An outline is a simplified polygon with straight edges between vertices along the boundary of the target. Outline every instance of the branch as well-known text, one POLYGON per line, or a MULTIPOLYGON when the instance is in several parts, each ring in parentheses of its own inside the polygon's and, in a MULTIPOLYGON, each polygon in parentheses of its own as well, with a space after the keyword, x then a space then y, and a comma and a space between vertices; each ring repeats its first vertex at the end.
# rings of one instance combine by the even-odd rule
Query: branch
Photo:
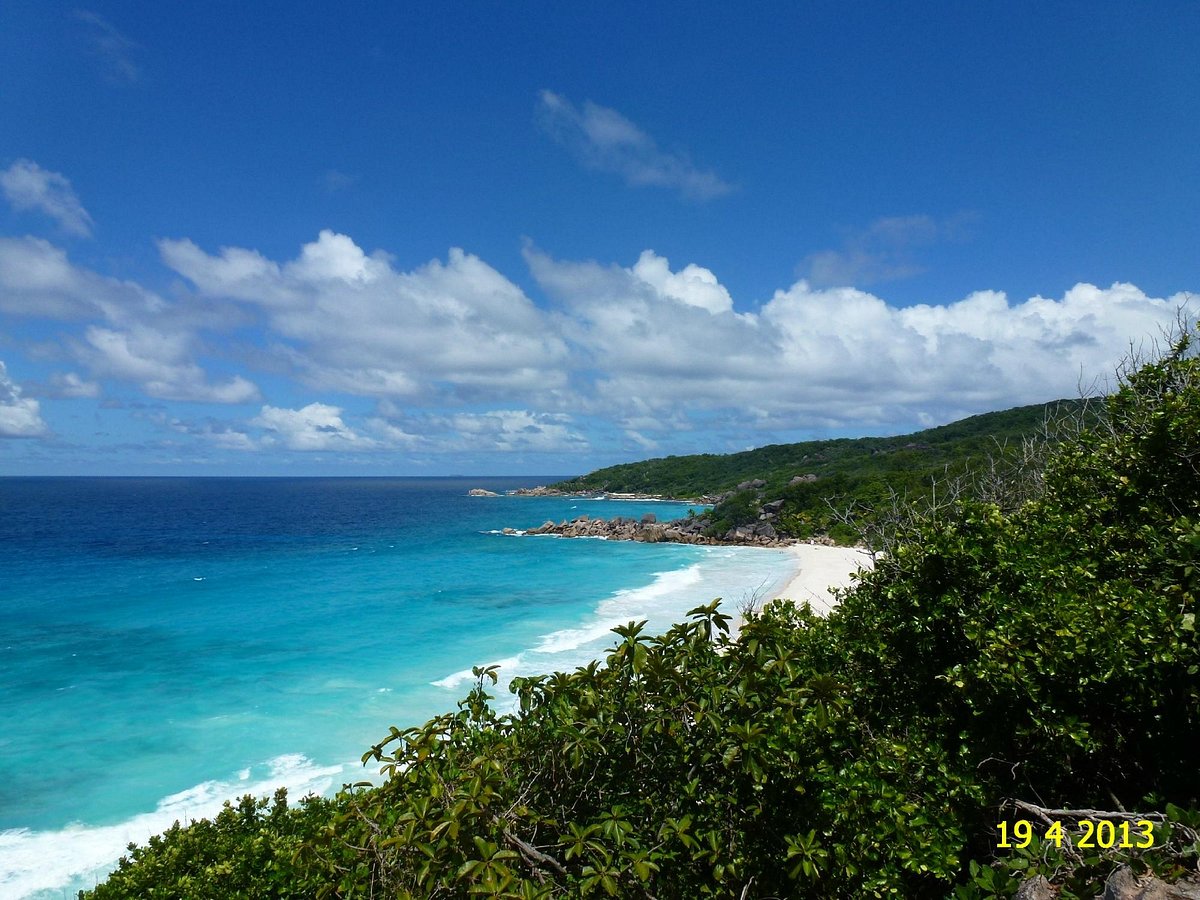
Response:
POLYGON ((1133 821, 1144 820, 1154 821, 1160 823, 1167 821, 1167 815, 1158 812, 1140 813, 1130 813, 1122 811, 1107 811, 1091 809, 1049 809, 1016 799, 1010 801, 1014 807, 1037 817, 1043 821, 1050 822, 1055 818, 1080 819, 1112 819, 1133 821))
POLYGON ((556 859, 540 851, 531 845, 517 837, 505 829, 503 836, 506 842, 519 851, 527 863, 536 868, 541 867, 552 869, 560 875, 566 877, 569 873, 556 859))

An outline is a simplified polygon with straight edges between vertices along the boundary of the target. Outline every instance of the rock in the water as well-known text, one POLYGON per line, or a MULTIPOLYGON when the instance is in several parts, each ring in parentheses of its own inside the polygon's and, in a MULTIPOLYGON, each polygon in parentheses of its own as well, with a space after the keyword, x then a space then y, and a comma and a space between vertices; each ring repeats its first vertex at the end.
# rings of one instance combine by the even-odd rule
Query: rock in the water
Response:
POLYGON ((473 488, 468 491, 468 496, 479 497, 496 497, 500 496, 498 493, 488 490, 480 488, 473 488))
POLYGON ((641 521, 643 525, 656 523, 657 519, 655 513, 646 513, 641 516, 641 521))

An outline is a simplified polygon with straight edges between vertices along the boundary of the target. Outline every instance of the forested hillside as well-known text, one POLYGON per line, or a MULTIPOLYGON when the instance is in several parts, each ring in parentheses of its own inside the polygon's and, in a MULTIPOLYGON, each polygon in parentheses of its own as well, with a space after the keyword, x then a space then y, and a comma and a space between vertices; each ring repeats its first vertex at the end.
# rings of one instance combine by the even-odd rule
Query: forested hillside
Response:
POLYGON ((754 523, 761 534, 804 539, 826 534, 846 543, 857 539, 864 523, 850 524, 847 518, 893 514, 895 502, 925 502, 937 484, 947 487, 969 472, 979 472, 994 464, 1007 465, 1020 454, 1026 441, 1045 438, 1058 422, 1077 419, 1088 408, 1082 400, 1062 400, 973 416, 944 426, 895 437, 842 439, 773 445, 733 454, 675 456, 608 467, 553 486, 561 490, 632 492, 674 497, 716 496, 717 507, 705 517, 709 535, 734 539, 738 527, 754 523))

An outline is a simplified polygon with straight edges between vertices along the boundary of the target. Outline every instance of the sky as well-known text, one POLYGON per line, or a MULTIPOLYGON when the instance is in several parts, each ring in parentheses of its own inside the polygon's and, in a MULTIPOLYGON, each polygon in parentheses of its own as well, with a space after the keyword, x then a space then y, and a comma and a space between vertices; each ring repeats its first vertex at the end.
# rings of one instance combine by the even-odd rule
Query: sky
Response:
POLYGON ((235 475, 577 474, 620 461, 830 437, 901 434, 986 411, 1106 390, 1123 355, 1152 346, 1200 290, 1200 3, 754 3, 175 3, 8 0, 0 6, 0 474, 235 475))

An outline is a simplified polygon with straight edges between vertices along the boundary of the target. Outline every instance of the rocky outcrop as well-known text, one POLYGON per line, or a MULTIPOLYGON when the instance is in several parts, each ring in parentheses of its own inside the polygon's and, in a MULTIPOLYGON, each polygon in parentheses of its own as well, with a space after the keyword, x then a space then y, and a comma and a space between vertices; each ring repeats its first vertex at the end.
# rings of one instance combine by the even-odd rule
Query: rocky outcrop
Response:
POLYGON ((520 488, 507 491, 508 496, 555 497, 576 497, 589 499, 639 500, 686 502, 712 505, 728 496, 728 493, 719 495, 702 495, 698 497, 683 497, 635 492, 620 492, 600 490, 566 490, 545 486, 538 486, 531 488, 520 488))
POLYGON ((513 496, 527 496, 544 497, 548 496, 555 497, 568 496, 567 493, 558 489, 540 485, 532 488, 519 488, 508 492, 513 496))
MULTIPOLYGON (((1127 866, 1120 866, 1106 880, 1103 894, 1098 896, 1096 900, 1200 900, 1200 880, 1193 876, 1187 876, 1171 884, 1149 874, 1137 875, 1127 866)), ((1055 900, 1060 893, 1043 875, 1037 875, 1022 882, 1012 900, 1055 900)))
POLYGON ((1200 900, 1200 882, 1193 877, 1186 877, 1174 883, 1169 883, 1149 874, 1138 876, 1127 866, 1121 866, 1107 879, 1104 892, 1102 896, 1103 900, 1200 900))
POLYGON ((721 537, 712 537, 704 534, 707 521, 697 518, 681 519, 666 523, 658 523, 652 514, 646 514, 640 521, 624 517, 616 517, 607 520, 583 516, 559 522, 547 521, 540 526, 524 531, 526 535, 557 535, 563 537, 588 537, 612 540, 628 540, 649 543, 666 542, 709 545, 720 544, 737 544, 759 546, 783 546, 792 542, 788 539, 781 538, 767 521, 733 530, 721 537))
POLYGON ((473 488, 468 491, 468 496, 477 497, 496 497, 500 496, 498 493, 488 490, 480 488, 473 488))

